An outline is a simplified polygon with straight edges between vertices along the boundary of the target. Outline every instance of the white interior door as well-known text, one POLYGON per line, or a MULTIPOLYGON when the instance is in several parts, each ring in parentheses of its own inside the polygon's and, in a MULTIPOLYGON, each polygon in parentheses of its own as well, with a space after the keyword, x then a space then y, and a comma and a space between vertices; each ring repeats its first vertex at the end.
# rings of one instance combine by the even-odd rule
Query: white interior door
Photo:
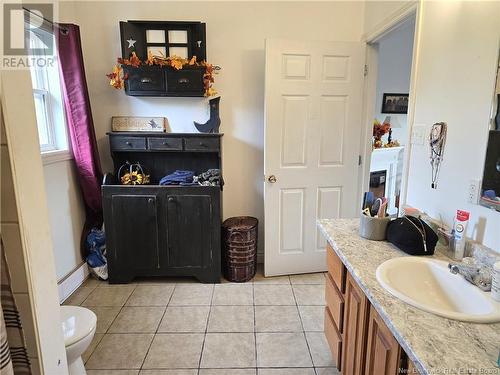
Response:
POLYGON ((326 243, 316 226, 316 219, 323 218, 356 217, 360 204, 358 197, 358 161, 362 123, 362 100, 364 61, 364 49, 361 43, 349 42, 321 42, 282 40, 266 40, 265 106, 265 272, 266 276, 326 271, 325 249, 326 243))

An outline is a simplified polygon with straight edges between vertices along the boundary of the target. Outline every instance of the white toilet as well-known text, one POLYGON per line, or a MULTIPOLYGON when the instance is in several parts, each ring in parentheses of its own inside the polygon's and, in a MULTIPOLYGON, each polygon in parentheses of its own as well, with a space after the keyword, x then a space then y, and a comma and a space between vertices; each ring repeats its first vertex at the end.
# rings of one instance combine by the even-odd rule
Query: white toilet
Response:
POLYGON ((97 319, 96 315, 90 310, 79 306, 61 306, 61 319, 64 335, 65 344, 69 371, 69 375, 85 375, 86 371, 81 356, 89 346, 95 334, 97 319))

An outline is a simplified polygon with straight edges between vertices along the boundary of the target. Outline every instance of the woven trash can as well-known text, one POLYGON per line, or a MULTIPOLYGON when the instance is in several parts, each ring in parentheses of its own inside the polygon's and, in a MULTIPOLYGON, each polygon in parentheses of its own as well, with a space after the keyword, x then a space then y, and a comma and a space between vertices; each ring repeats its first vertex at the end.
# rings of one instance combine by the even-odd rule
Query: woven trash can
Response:
POLYGON ((257 249, 258 227, 258 221, 255 217, 242 216, 240 217, 233 217, 226 220, 222 223, 223 261, 223 265, 224 275, 227 280, 235 282, 243 282, 251 280, 255 276, 257 264, 257 249))

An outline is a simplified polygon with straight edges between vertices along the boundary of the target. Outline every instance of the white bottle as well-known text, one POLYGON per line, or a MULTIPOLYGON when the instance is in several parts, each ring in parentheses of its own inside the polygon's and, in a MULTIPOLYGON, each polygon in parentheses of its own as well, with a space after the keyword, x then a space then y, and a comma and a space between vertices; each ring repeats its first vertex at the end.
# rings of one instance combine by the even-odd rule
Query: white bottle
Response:
POLYGON ((465 235, 466 230, 470 215, 468 211, 458 210, 455 218, 454 231, 454 260, 462 260, 464 256, 466 242, 465 235))
POLYGON ((491 290, 491 294, 493 299, 500 302, 500 261, 497 261, 493 266, 492 285, 491 290))

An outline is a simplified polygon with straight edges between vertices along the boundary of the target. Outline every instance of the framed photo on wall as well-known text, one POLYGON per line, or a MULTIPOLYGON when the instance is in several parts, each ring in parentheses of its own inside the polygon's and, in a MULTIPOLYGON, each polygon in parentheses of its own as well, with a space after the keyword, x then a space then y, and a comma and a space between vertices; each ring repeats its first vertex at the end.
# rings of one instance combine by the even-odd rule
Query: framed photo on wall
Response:
POLYGON ((397 93, 384 93, 383 96, 381 113, 396 114, 407 114, 408 110, 408 100, 409 94, 397 93))

